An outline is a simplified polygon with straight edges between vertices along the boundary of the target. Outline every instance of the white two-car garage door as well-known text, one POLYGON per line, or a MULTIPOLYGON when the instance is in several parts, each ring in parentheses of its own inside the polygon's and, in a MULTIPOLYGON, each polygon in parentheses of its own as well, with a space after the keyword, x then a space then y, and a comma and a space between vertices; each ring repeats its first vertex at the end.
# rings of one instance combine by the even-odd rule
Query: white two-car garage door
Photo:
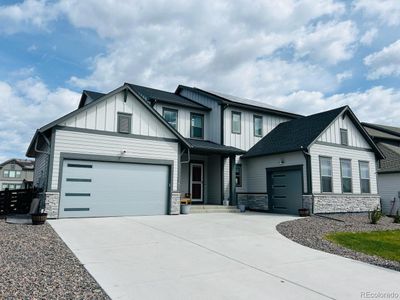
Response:
POLYGON ((69 160, 65 159, 63 163, 61 188, 60 209, 59 214, 60 218, 71 217, 127 216, 132 215, 158 215, 168 213, 169 170, 169 166, 163 165, 106 162, 69 160))

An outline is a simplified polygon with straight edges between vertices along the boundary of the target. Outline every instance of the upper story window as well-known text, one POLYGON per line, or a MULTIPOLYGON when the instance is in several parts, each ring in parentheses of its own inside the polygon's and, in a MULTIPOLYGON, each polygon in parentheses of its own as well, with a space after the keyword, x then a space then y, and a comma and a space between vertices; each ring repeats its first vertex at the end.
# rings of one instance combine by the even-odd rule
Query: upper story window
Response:
POLYGON ((359 161, 360 177, 361 193, 370 193, 370 177, 369 162, 361 161, 359 161))
POLYGON ((352 175, 351 160, 347 159, 341 159, 340 162, 341 171, 342 187, 342 192, 345 193, 352 193, 352 175))
POLYGON ((333 189, 332 184, 332 159, 328 157, 320 157, 320 162, 321 182, 321 192, 326 192, 330 193, 333 189))
POLYGON ((340 129, 340 140, 342 145, 348 145, 348 130, 346 129, 340 129))
POLYGON ((132 115, 130 114, 122 113, 118 113, 118 124, 117 122, 118 132, 121 133, 131 133, 131 123, 132 115))
POLYGON ((240 112, 236 112, 232 111, 232 133, 240 134, 241 132, 241 114, 240 112))
POLYGON ((236 178, 236 185, 237 187, 241 187, 242 185, 242 165, 240 164, 236 164, 235 176, 236 178))
POLYGON ((178 115, 178 110, 167 108, 163 108, 163 116, 166 121, 173 127, 176 129, 177 129, 178 115))
POLYGON ((196 113, 191 113, 191 130, 190 135, 191 133, 191 138, 196 138, 203 139, 204 137, 204 115, 196 113))
POLYGON ((263 134, 263 120, 262 116, 260 116, 254 115, 253 119, 254 131, 254 136, 261 137, 263 134))
POLYGON ((3 173, 3 177, 8 178, 17 178, 21 177, 21 171, 11 170, 4 170, 3 173))

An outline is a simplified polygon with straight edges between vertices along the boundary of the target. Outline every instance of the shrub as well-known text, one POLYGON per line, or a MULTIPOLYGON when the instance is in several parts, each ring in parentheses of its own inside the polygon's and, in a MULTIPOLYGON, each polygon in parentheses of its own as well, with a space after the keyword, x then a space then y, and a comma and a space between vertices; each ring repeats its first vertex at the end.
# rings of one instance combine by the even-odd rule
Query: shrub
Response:
POLYGON ((396 215, 394 217, 394 223, 400 223, 400 208, 398 211, 397 209, 396 215))
POLYGON ((370 212, 369 213, 369 219, 371 224, 377 224, 379 220, 380 220, 382 216, 382 212, 380 210, 378 206, 377 208, 370 212))

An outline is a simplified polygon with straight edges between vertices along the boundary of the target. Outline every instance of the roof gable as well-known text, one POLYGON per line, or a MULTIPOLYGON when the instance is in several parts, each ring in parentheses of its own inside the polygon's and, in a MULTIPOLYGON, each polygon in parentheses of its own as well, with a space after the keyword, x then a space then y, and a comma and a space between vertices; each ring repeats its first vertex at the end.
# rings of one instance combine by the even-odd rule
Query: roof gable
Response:
POLYGON ((243 157, 251 157, 267 155, 281 153, 308 150, 309 148, 324 132, 338 117, 346 113, 371 147, 377 154, 380 158, 384 157, 382 153, 368 135, 357 119, 354 114, 348 106, 344 106, 331 110, 293 120, 280 124, 262 139, 247 152, 243 157))
POLYGON ((264 137, 247 152, 243 157, 252 157, 280 153, 306 150, 333 121, 344 111, 345 107, 341 107, 336 109, 289 121, 280 124, 264 137))
POLYGON ((135 91, 142 96, 145 100, 150 101, 157 101, 164 102, 180 106, 183 106, 208 111, 212 109, 189 99, 178 94, 152 88, 126 83, 131 89, 135 91))
POLYGON ((124 85, 105 95, 97 99, 97 101, 88 104, 59 118, 49 123, 38 129, 35 133, 27 150, 26 155, 29 157, 33 157, 35 151, 34 148, 34 142, 40 133, 46 132, 56 126, 62 124, 62 123, 86 110, 88 110, 94 106, 105 100, 109 97, 118 93, 125 90, 125 98, 127 93, 131 93, 135 98, 143 104, 145 108, 149 111, 165 126, 171 131, 173 135, 177 137, 183 144, 190 148, 193 146, 186 141, 184 137, 175 129, 158 113, 154 110, 144 98, 135 91, 131 89, 129 85, 125 84, 124 85))
POLYGON ((252 100, 229 95, 223 93, 206 90, 194 87, 190 87, 182 85, 179 85, 175 92, 175 93, 180 94, 182 90, 188 90, 192 92, 200 94, 208 98, 212 99, 220 104, 230 105, 238 107, 245 108, 255 111, 259 111, 266 112, 282 116, 293 118, 297 118, 302 117, 302 115, 297 114, 283 110, 279 108, 272 106, 262 102, 252 100))

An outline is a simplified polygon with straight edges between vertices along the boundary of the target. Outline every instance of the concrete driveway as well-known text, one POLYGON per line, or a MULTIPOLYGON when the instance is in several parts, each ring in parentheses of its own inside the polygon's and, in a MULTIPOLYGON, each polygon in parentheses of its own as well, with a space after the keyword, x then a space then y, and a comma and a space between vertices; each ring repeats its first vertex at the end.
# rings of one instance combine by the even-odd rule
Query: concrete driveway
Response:
POLYGON ((49 221, 52 226, 112 299, 311 299, 357 299, 368 298, 369 293, 396 293, 400 298, 400 273, 318 251, 297 244, 280 235, 275 228, 278 223, 295 218, 289 216, 252 213, 243 214, 198 214, 175 216, 130 217, 78 219, 68 219, 49 221))

